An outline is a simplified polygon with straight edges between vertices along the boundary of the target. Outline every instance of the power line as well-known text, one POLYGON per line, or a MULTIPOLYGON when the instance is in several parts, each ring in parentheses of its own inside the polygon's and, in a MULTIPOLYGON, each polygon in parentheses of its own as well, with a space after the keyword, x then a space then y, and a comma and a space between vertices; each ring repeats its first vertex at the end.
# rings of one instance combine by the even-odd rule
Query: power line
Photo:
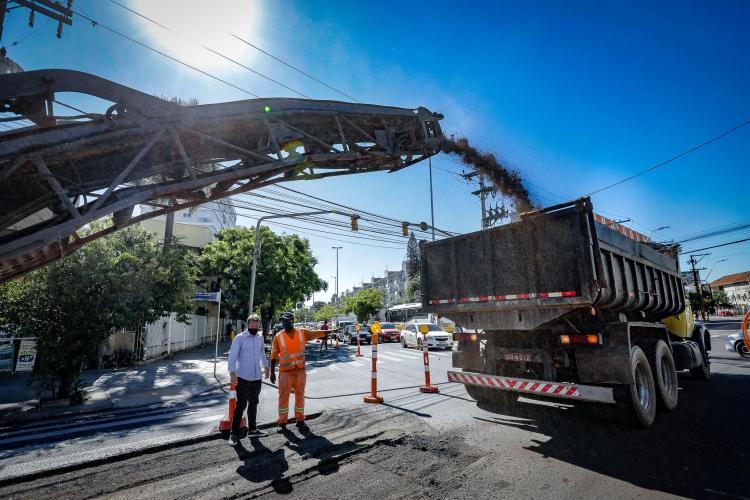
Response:
POLYGON ((696 249, 680 252, 680 254, 684 254, 693 253, 700 251, 716 248, 727 246, 744 242, 750 241, 750 238, 746 238, 738 240, 702 248, 696 249))
MULTIPOLYGON (((307 228, 277 221, 269 220, 267 224, 274 224, 294 229, 298 231, 302 234, 319 237, 321 233, 333 235, 346 238, 359 239, 363 239, 381 241, 376 239, 362 236, 354 236, 339 232, 327 231, 319 229, 307 228), (317 231, 317 233, 305 232, 307 231, 317 231)), ((349 240, 342 240, 330 237, 326 237, 327 240, 336 241, 349 244, 377 248, 400 250, 404 251, 403 247, 388 246, 354 242, 349 240)), ((238 213, 237 215, 241 217, 257 220, 259 216, 238 213)), ((200 208, 216 212, 223 212, 220 210, 203 206, 200 208)), ((282 213, 263 210, 255 210, 265 213, 278 214, 282 213)), ((296 218, 302 222, 307 222, 304 218, 296 218)), ((254 210, 241 207, 236 207, 245 210, 254 210)))
POLYGON ((250 91, 229 82, 219 77, 198 68, 192 65, 165 53, 145 43, 135 39, 95 20, 75 10, 71 9, 72 12, 92 23, 92 27, 101 27, 138 45, 154 52, 182 65, 194 70, 202 74, 254 97, 260 98, 260 96, 250 91))
POLYGON ((328 88, 358 103, 362 103, 362 102, 346 93, 324 82, 308 73, 272 54, 252 43, 230 32, 229 34, 237 39, 261 52, 266 55, 303 75, 328 88))
MULTIPOLYGON (((293 88, 258 71, 203 44, 195 43, 206 50, 251 72, 254 74, 285 88, 307 99, 313 99, 313 98, 293 88)), ((153 19, 130 8, 122 4, 115 0, 108 0, 112 3, 170 32, 178 35, 182 38, 187 40, 188 38, 180 33, 158 22, 153 19)))
MULTIPOLYGON (((245 196, 259 196, 271 200, 279 202, 286 203, 306 208, 323 209, 328 209, 334 203, 326 200, 324 203, 315 203, 309 202, 305 199, 295 196, 282 193, 278 193, 267 188, 264 188, 269 192, 277 196, 281 196, 283 198, 275 198, 262 195, 256 191, 253 195, 245 194, 245 196), (295 200, 309 203, 313 203, 311 204, 290 202, 289 200, 295 200)), ((385 226, 401 228, 403 222, 389 222, 393 220, 382 215, 377 214, 373 214, 373 218, 360 216, 361 219, 385 226)), ((367 213, 357 208, 345 206, 344 208, 351 210, 358 214, 363 213, 367 213)), ((415 232, 427 234, 427 231, 423 231, 414 227, 415 232)), ((359 226, 367 228, 369 226, 359 226)), ((277 188, 282 186, 273 186, 277 188)), ((382 233, 385 234, 392 234, 390 233, 382 233)))
POLYGON ((639 172, 621 180, 592 192, 586 196, 592 196, 598 193, 611 188, 668 164, 687 155, 723 138, 744 127, 750 123, 750 119, 739 124, 706 141, 683 152, 667 160, 639 172))

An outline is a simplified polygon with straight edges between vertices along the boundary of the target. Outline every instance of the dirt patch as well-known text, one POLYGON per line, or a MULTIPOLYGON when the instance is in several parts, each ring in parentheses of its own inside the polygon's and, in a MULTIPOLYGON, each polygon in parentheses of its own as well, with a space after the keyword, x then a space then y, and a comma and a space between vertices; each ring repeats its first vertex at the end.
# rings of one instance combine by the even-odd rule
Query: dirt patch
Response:
POLYGON ((513 200, 516 212, 521 213, 533 210, 536 206, 532 201, 530 193, 518 171, 504 166, 493 153, 482 152, 472 146, 466 137, 452 137, 444 139, 442 148, 444 152, 457 155, 463 163, 476 169, 489 178, 500 193, 513 200))

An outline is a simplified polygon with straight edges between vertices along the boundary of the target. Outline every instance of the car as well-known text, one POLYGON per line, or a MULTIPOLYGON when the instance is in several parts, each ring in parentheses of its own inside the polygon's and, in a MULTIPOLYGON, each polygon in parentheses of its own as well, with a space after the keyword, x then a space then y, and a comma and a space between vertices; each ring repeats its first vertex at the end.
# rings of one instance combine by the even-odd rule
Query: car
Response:
POLYGON ((427 326, 429 330, 427 334, 428 348, 439 348, 449 350, 453 349, 453 343, 452 336, 443 330, 436 324, 425 321, 415 321, 407 324, 400 334, 400 341, 403 348, 412 347, 423 348, 423 341, 424 335, 418 331, 423 325, 427 326))
MULTIPOLYGON (((343 332, 343 341, 352 344, 357 344, 357 336, 356 325, 348 325, 343 332)), ((360 341, 359 339, 360 344, 370 344, 372 340, 371 334, 367 328, 361 328, 359 333, 360 341)))
POLYGON ((394 323, 385 322, 380 324, 381 330, 378 341, 382 343, 389 342, 400 342, 400 331, 394 323))
POLYGON ((744 340, 741 332, 739 332, 728 336, 725 341, 725 347, 727 351, 731 352, 735 352, 743 358, 750 358, 750 351, 744 340))

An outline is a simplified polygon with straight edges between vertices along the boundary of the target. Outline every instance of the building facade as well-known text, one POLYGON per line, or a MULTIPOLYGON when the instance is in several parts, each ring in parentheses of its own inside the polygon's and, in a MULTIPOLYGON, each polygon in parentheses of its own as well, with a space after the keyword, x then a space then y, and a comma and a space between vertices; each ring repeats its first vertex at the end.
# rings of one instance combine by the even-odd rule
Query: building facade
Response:
POLYGON ((385 270, 383 277, 372 277, 369 282, 365 282, 360 286, 355 286, 351 289, 340 293, 340 299, 347 297, 353 296, 363 289, 375 288, 381 291, 383 295, 384 305, 386 309, 395 305, 404 303, 406 300, 406 288, 408 277, 405 268, 405 261, 400 271, 391 271, 385 270))
POLYGON ((710 284, 713 289, 720 289, 724 291, 728 297, 729 301, 735 305, 736 312, 743 314, 750 310, 750 271, 749 271, 724 276, 714 281, 710 284))
MULTIPOLYGON (((213 241, 218 233, 224 229, 236 227, 237 213, 230 199, 209 202, 195 207, 175 212, 173 234, 180 244, 189 247, 199 249, 203 248, 213 241)), ((163 242, 166 226, 166 216, 164 215, 145 220, 140 223, 146 230, 156 235, 159 240, 163 242)), ((155 209, 151 207, 142 205, 138 207, 141 213, 146 213, 155 209)))

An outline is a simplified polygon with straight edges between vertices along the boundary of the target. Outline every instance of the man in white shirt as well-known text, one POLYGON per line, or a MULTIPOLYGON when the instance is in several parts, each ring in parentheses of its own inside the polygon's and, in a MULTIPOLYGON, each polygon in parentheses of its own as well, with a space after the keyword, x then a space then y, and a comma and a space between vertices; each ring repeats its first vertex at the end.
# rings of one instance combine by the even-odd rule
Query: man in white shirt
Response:
POLYGON ((247 329, 235 337, 231 346, 228 361, 228 367, 231 383, 236 385, 237 400, 234 414, 232 418, 232 426, 228 443, 235 447, 239 442, 239 433, 242 416, 247 406, 248 437, 253 438, 267 436, 267 434, 257 429, 256 415, 263 378, 269 378, 268 361, 265 355, 263 336, 259 333, 261 325, 260 318, 257 314, 251 314, 247 320, 247 329))

